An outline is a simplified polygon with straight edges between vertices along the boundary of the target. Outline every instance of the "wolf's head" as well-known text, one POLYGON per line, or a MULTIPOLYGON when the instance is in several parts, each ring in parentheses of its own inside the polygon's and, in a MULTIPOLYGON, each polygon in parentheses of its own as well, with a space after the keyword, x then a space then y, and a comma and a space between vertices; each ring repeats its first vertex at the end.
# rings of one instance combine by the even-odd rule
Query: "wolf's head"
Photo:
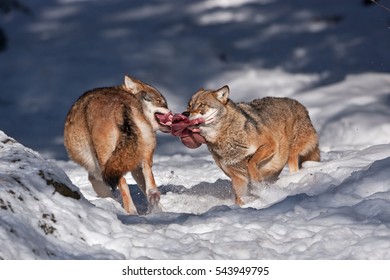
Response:
POLYGON ((215 127, 224 115, 226 111, 226 105, 229 99, 229 87, 226 85, 217 90, 207 90, 201 89, 193 95, 191 99, 188 104, 187 110, 183 114, 191 120, 196 119, 202 119, 205 121, 200 124, 201 127, 215 127))
POLYGON ((123 87, 127 91, 135 95, 141 102, 143 109, 144 114, 151 124, 154 130, 159 130, 163 132, 170 132, 170 128, 160 122, 157 116, 171 114, 167 104, 166 100, 163 96, 158 90, 151 86, 134 78, 132 78, 126 75, 123 87))

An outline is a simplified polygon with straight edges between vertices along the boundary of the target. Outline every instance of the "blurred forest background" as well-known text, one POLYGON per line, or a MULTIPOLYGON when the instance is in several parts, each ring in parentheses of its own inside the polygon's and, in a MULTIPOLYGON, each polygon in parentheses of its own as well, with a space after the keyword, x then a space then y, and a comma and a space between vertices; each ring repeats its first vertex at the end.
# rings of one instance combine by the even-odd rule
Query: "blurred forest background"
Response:
MULTIPOLYGON (((32 16, 32 13, 29 7, 22 2, 18 0, 0 0, 0 11, 2 15, 3 15, 7 14, 11 12, 20 12, 30 16, 32 16)), ((4 51, 7 47, 7 38, 6 33, 0 25, 0 51, 4 51)), ((379 2, 379 0, 375 1, 371 0, 361 0, 362 4, 362 5, 367 6, 372 5, 378 2, 379 2)))
MULTIPOLYGON (((350 75, 362 73, 390 73, 390 12, 385 9, 390 0, 381 0, 375 4, 370 0, 350 0, 346 1, 326 0, 295 0, 291 1, 271 0, 201 0, 197 1, 87 0, 0 0, 0 129, 27 146, 33 148, 49 158, 67 159, 63 144, 63 125, 66 114, 72 104, 83 92, 96 87, 116 85, 122 83, 124 74, 129 74, 155 86, 163 93, 173 111, 182 111, 192 93, 201 87, 216 87, 228 84, 232 87, 232 100, 241 101, 252 98, 255 91, 259 98, 266 95, 288 96, 294 93, 337 83, 350 75)), ((176 138, 160 135, 159 143, 162 153, 191 152, 176 144, 177 150, 167 149, 169 145, 178 143, 176 138)))
MULTIPOLYGON (((17 0, 0 0, 0 15, 3 16, 9 13, 14 12, 20 12, 25 14, 31 16, 31 10, 25 5, 21 2, 17 0)), ((6 50, 7 46, 7 37, 6 33, 2 27, 0 25, 0 51, 2 51, 6 50)))

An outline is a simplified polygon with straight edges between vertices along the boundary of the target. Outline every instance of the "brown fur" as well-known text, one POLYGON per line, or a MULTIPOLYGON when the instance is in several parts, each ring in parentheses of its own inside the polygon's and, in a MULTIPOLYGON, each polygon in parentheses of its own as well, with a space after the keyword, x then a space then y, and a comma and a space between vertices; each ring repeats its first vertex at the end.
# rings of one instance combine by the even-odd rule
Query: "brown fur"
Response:
POLYGON ((207 120, 205 124, 200 125, 200 134, 204 137, 216 163, 223 170, 225 174, 231 178, 237 204, 243 205, 241 197, 247 194, 248 185, 267 180, 275 180, 287 163, 291 172, 297 172, 304 161, 320 161, 318 137, 305 107, 294 99, 268 97, 247 103, 235 103, 229 99, 229 88, 225 86, 215 91, 202 89, 195 93, 190 101, 187 109, 190 119, 201 117, 207 120))
POLYGON ((88 171, 90 181, 98 196, 104 197, 112 196, 108 186, 114 189, 118 186, 121 194, 125 210, 131 214, 136 214, 137 212, 129 192, 128 186, 124 177, 126 173, 131 172, 138 185, 145 194, 152 205, 158 204, 160 193, 157 188, 152 172, 152 158, 156 144, 155 131, 163 128, 156 122, 154 113, 158 111, 164 113, 169 111, 164 97, 154 88, 140 81, 126 76, 125 85, 116 87, 100 88, 88 91, 77 100, 68 113, 65 124, 64 135, 64 143, 70 158, 88 171))

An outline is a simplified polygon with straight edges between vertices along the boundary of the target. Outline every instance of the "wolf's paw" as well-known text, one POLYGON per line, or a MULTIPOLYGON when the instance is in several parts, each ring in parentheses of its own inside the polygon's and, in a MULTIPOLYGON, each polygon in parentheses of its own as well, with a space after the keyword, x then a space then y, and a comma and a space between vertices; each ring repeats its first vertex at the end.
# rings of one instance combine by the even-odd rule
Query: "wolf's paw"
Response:
POLYGON ((124 207, 125 210, 128 215, 138 215, 137 209, 136 208, 134 204, 132 203, 127 203, 129 204, 125 204, 124 207))
POLYGON ((273 182, 265 181, 251 181, 249 187, 250 190, 252 191, 256 191, 256 190, 269 188, 272 183, 273 182))
POLYGON ((160 191, 157 189, 150 189, 148 192, 147 199, 148 197, 148 202, 152 205, 157 205, 159 203, 160 197, 160 191))
POLYGON ((235 199, 235 204, 241 207, 246 204, 244 202, 241 197, 241 196, 236 196, 235 199))
POLYGON ((158 203, 154 205, 149 204, 147 214, 154 214, 161 213, 163 212, 163 208, 161 204, 159 203, 158 203))

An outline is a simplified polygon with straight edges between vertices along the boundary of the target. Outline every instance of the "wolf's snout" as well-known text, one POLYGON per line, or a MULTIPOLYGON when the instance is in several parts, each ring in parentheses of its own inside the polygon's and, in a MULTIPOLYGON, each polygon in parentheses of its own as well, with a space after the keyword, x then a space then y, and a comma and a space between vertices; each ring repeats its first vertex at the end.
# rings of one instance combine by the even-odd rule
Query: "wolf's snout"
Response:
POLYGON ((183 115, 188 118, 190 116, 190 112, 186 111, 185 111, 181 113, 183 114, 181 115, 183 115))

